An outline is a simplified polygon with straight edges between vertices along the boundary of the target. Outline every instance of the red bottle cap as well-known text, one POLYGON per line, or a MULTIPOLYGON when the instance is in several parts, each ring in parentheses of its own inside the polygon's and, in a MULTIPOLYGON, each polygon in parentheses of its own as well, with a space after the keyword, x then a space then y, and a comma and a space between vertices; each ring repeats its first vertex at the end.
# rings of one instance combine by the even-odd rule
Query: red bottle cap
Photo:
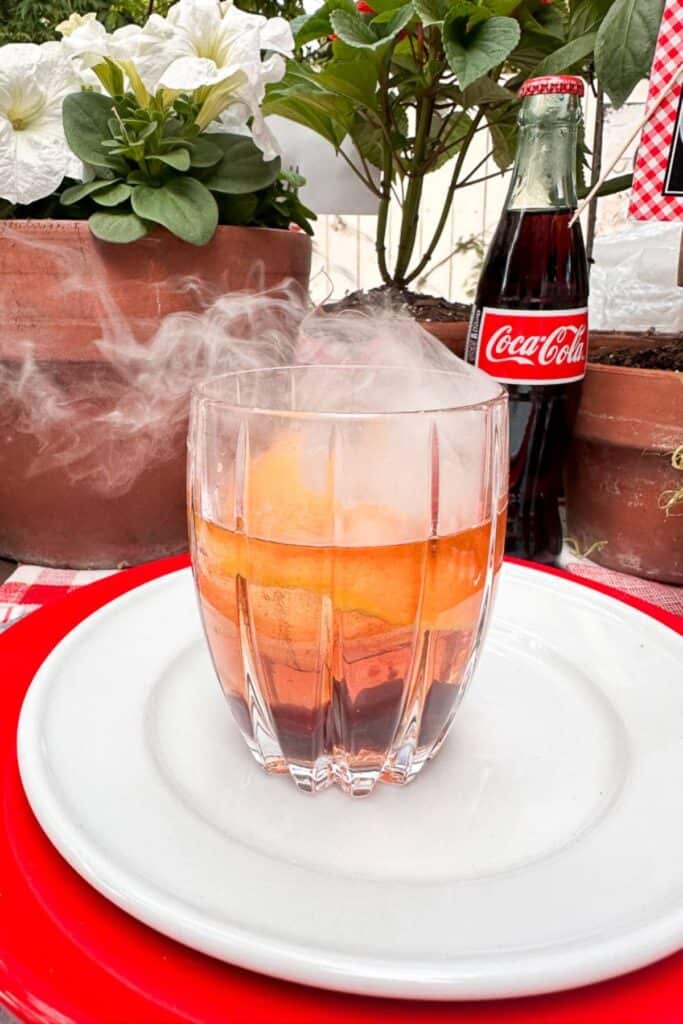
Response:
POLYGON ((584 83, 580 77, 567 75, 549 75, 528 79, 521 87, 518 95, 522 98, 527 96, 547 94, 570 94, 584 96, 584 83))

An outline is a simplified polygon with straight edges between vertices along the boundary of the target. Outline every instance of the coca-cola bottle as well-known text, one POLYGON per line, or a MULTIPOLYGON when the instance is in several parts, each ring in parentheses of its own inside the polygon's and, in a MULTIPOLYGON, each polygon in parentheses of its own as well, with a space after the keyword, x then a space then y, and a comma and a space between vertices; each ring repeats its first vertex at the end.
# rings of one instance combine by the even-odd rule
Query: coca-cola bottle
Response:
POLYGON ((582 79, 572 76, 549 76, 527 80, 520 90, 519 135, 517 154, 504 210, 486 257, 471 316, 466 359, 508 386, 510 423, 510 485, 506 545, 507 553, 543 562, 552 561, 561 549, 562 537, 559 507, 563 492, 563 466, 585 371, 588 340, 587 314, 588 269, 580 224, 568 225, 577 204, 575 182, 577 134, 581 119, 582 79))

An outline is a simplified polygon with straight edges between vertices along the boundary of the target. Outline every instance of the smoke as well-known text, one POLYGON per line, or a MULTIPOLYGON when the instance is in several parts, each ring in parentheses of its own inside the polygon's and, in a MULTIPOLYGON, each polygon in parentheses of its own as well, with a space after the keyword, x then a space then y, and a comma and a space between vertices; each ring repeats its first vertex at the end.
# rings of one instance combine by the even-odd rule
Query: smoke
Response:
MULTIPOLYGON (((414 322, 385 308, 329 314, 310 308, 299 286, 286 282, 271 290, 258 290, 259 270, 255 267, 252 284, 256 291, 217 294, 192 276, 167 280, 162 287, 178 296, 178 305, 192 306, 196 312, 173 312, 163 317, 150 335, 144 320, 130 322, 123 314, 115 291, 96 275, 86 279, 78 272, 61 273, 60 288, 64 308, 75 308, 96 290, 99 330, 88 355, 68 360, 45 357, 45 346, 25 334, 12 337, 9 314, 4 316, 0 342, 0 406, 5 438, 10 430, 31 438, 30 455, 23 474, 36 479, 47 470, 62 468, 70 480, 111 498, 126 492, 142 473, 169 459, 176 457, 186 429, 190 391, 200 380, 237 370, 304 364, 373 364, 415 370, 415 377, 404 373, 380 396, 370 376, 358 377, 353 396, 348 394, 348 380, 336 395, 327 385, 323 393, 312 374, 306 405, 326 410, 433 408, 484 400, 494 394, 495 386, 460 362, 414 322), (430 377, 421 371, 451 370, 459 365, 462 374, 430 377)), ((21 243, 54 260, 64 259, 60 246, 22 239, 21 243)), ((13 300, 4 292, 5 305, 13 300)))

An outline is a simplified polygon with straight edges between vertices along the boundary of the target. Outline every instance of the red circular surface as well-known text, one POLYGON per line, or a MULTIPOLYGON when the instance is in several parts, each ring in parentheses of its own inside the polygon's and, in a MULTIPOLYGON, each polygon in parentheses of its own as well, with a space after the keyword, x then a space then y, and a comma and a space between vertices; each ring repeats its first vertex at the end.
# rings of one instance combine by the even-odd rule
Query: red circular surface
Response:
MULTIPOLYGON (((34 820, 21 787, 15 753, 16 726, 23 697, 35 671, 55 644, 84 617, 106 602, 141 583, 187 565, 187 558, 180 557, 136 568, 84 588, 10 628, 0 639, 0 786, 2 821, 0 828, 0 1003, 24 1021, 45 1024, 161 1024, 176 1022, 275 1024, 374 1024, 378 1021, 469 1024, 564 1024, 679 1024, 683 1019, 683 953, 619 979, 557 995, 484 1003, 422 1003, 351 997, 272 980, 207 958, 157 934, 113 906, 88 886, 59 856, 34 820)), ((626 602, 683 633, 683 621, 635 599, 626 602)), ((583 585, 617 596, 611 589, 581 581, 583 585)))

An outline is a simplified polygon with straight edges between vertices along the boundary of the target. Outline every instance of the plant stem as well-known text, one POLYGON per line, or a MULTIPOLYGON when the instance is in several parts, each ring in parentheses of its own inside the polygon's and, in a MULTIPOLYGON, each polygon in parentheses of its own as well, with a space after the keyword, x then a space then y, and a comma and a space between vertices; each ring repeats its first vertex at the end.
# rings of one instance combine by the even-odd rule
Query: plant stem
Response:
POLYGON ((154 12, 155 2, 155 0, 149 0, 147 11, 147 19, 149 19, 154 12))
POLYGON ((394 274, 394 279, 399 288, 407 282, 406 274, 413 254, 418 229, 420 205, 424 183, 423 166, 432 121, 434 97, 428 93, 421 97, 418 108, 414 155, 410 169, 411 175, 409 179, 402 211, 398 253, 394 274))
POLYGON ((377 196, 381 195, 371 178, 369 176, 369 171, 367 178, 355 165, 340 147, 337 152, 339 156, 341 156, 353 172, 363 183, 363 184, 377 196))
MULTIPOLYGON (((393 161, 394 155, 390 132, 387 128, 382 140, 382 171, 380 200, 379 204, 375 246, 379 270, 384 284, 392 284, 392 278, 387 266, 386 251, 386 231, 391 200, 394 165, 393 161)), ((388 75, 394 46, 392 43, 384 60, 382 69, 379 79, 380 93, 383 109, 385 128, 391 123, 391 113, 388 80, 388 75)))
POLYGON ((479 110, 473 119, 469 130, 464 140, 456 161, 447 194, 445 198, 440 218, 431 241, 424 253, 422 258, 414 269, 406 278, 404 283, 407 284, 421 274, 429 262, 439 242, 447 222, 454 194, 458 184, 458 180, 468 151, 478 123, 483 116, 483 111, 479 110))
MULTIPOLYGON (((597 93, 597 100, 592 149, 593 153, 591 172, 591 188, 598 180, 600 175, 602 160, 604 122, 604 91, 598 86, 597 93)), ((586 253, 590 272, 591 267, 595 235, 597 212, 598 196, 595 195, 589 205, 586 240, 586 253)))

